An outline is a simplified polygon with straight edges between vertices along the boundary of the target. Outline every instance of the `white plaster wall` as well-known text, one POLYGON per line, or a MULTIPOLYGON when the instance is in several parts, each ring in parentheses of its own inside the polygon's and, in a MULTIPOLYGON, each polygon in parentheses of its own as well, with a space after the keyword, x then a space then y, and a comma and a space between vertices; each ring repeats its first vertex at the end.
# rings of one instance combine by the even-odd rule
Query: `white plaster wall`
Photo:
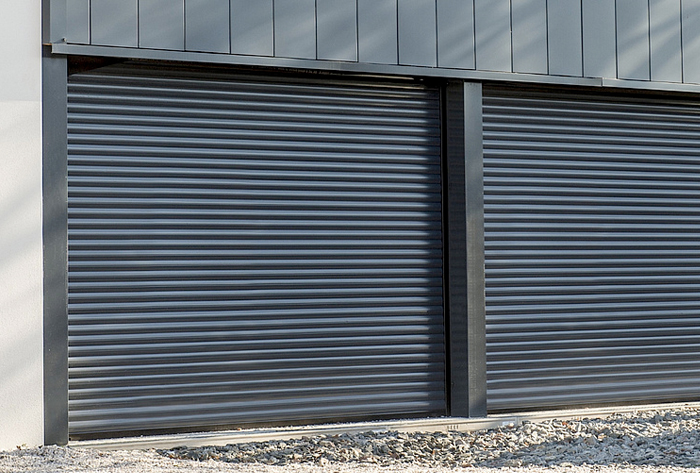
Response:
POLYGON ((12 449, 19 445, 40 445, 43 441, 42 269, 41 128, 41 19, 40 0, 0 0, 0 450, 12 449))

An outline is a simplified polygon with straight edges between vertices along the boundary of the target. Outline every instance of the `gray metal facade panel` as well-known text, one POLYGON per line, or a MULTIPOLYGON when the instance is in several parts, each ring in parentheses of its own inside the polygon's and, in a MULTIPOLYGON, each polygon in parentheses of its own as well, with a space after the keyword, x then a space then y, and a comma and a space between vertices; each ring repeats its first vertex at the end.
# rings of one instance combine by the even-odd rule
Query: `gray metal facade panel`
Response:
POLYGON ((476 53, 476 66, 477 70, 512 72, 512 53, 511 20, 510 0, 475 0, 475 31, 476 53))
POLYGON ((397 0, 357 0, 358 8, 358 49, 360 62, 384 64, 398 64, 398 45, 397 0))
POLYGON ((548 74, 548 53, 547 0, 511 0, 512 15, 513 72, 544 74, 548 74))
POLYGON ((230 0, 231 20, 231 54, 274 56, 274 43, 273 0, 257 0, 253 2, 246 0, 230 0))
POLYGON ((43 44, 62 42, 67 37, 68 33, 66 29, 68 21, 67 18, 67 4, 65 0, 61 1, 53 0, 45 0, 41 2, 41 39, 43 44))
POLYGON ((558 0, 548 2, 548 56, 549 74, 556 75, 580 77, 583 75, 582 14, 581 0, 558 0))
POLYGON ((651 79, 655 81, 676 82, 682 82, 681 26, 681 12, 679 0, 649 0, 650 14, 651 79))
POLYGON ((403 0, 398 3, 398 47, 400 64, 433 67, 437 67, 437 33, 436 0, 403 0))
POLYGON ((618 78, 623 79, 650 80, 650 34, 649 3, 636 0, 616 0, 617 10, 617 46, 618 68, 618 78))
POLYGON ((185 7, 185 48, 189 51, 194 51, 224 53, 230 53, 230 7, 229 0, 186 0, 185 7))
POLYGON ((317 59, 316 18, 316 0, 274 0, 273 4, 274 10, 274 34, 275 56, 279 57, 317 59))
POLYGON ((584 76, 589 77, 617 78, 616 49, 616 10, 614 1, 606 0, 582 0, 583 60, 584 76))
POLYGON ((445 414, 445 354, 442 276, 441 132, 438 91, 410 83, 288 82, 185 71, 144 70, 125 66, 70 76, 68 99, 69 366, 70 430, 72 438, 157 429, 183 430, 254 424, 445 414))
POLYGON ((317 10, 317 37, 318 59, 353 61, 357 61, 358 54, 357 29, 357 1, 337 0, 317 0, 316 4, 317 10))
POLYGON ((138 0, 91 0, 91 10, 90 14, 91 24, 91 44, 98 45, 134 47, 139 46, 138 35, 138 0))
POLYGON ((66 0, 66 31, 65 33, 66 41, 71 43, 86 44, 90 44, 90 11, 89 0, 66 0))
POLYGON ((438 66, 448 68, 475 69, 474 37, 474 9, 473 0, 441 0, 437 2, 438 56, 438 66))
POLYGON ((139 0, 139 47, 145 48, 179 50, 184 50, 185 44, 185 17, 184 0, 139 0))
POLYGON ((682 0, 682 34, 683 56, 683 82, 688 83, 700 83, 700 50, 700 0, 682 0))
MULTIPOLYGON (((230 26, 219 13, 209 21, 202 17, 196 31, 186 32, 192 45, 201 37, 201 45, 187 47, 188 51, 227 53, 225 36, 229 35, 231 57, 182 56, 188 60, 250 64, 251 60, 240 55, 260 57, 259 65, 268 65, 266 58, 279 57, 274 65, 314 68, 316 63, 301 62, 335 60, 357 62, 358 71, 375 73, 377 64, 406 66, 386 72, 415 75, 415 67, 435 67, 431 74, 455 77, 453 69, 575 77, 651 81, 647 88, 674 87, 660 82, 679 82, 679 67, 684 67, 683 82, 700 85, 700 27, 700 0, 429 0, 256 0, 215 0, 217 11, 229 2, 230 26), (399 28, 399 16, 407 26, 399 28), (436 12, 428 11, 434 1, 436 12)), ((141 24, 141 42, 150 59, 177 60, 178 55, 162 49, 181 50, 181 30, 179 26, 183 0, 144 0, 144 5, 161 1, 168 6, 152 18, 138 18, 138 0, 93 0, 88 15, 84 11, 87 0, 66 0, 67 4, 52 6, 45 22, 45 35, 58 44, 67 36, 68 46, 88 43, 92 46, 140 47, 137 25, 141 24), (143 26, 148 24, 160 25, 165 30, 143 26)), ((99 54, 100 50, 68 49, 69 54, 99 54)), ((138 58, 120 50, 119 55, 138 58)), ((323 62, 318 68, 327 70, 328 64, 323 62)))
POLYGON ((489 410, 495 411, 625 402, 682 401, 696 398, 700 384, 700 326, 698 322, 700 275, 697 256, 700 251, 700 154, 697 137, 700 130, 700 107, 694 102, 565 94, 543 94, 491 89, 485 92, 484 148, 487 353, 489 410))

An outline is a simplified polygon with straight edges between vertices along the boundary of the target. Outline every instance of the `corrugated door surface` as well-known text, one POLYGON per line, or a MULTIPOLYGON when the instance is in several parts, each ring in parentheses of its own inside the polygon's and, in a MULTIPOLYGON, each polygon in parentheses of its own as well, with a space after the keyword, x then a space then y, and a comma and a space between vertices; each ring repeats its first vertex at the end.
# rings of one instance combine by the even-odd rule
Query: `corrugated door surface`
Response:
POLYGON ((69 77, 69 427, 71 438, 103 437, 125 432, 212 429, 242 425, 445 414, 445 359, 442 275, 440 130, 438 91, 409 83, 285 82, 190 71, 114 66, 69 77))
POLYGON ((697 103, 646 98, 547 94, 493 89, 486 92, 484 113, 488 396, 489 410, 496 411, 614 403, 697 399, 700 388, 700 110, 697 103))

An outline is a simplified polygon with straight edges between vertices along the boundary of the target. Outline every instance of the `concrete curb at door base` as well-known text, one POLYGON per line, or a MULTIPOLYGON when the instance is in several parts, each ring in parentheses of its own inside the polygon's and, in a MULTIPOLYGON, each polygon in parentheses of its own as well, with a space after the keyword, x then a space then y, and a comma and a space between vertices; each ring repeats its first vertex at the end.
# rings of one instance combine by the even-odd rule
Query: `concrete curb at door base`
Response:
POLYGON ((460 418, 452 417, 334 424, 293 427, 179 434, 70 442, 70 447, 104 450, 129 450, 159 448, 218 446, 276 440, 284 440, 321 435, 334 435, 372 431, 426 432, 471 431, 485 430, 508 426, 517 426, 525 422, 540 422, 553 419, 566 420, 603 417, 618 413, 627 413, 686 408, 700 408, 700 401, 691 403, 679 403, 559 410, 493 415, 483 418, 460 418))

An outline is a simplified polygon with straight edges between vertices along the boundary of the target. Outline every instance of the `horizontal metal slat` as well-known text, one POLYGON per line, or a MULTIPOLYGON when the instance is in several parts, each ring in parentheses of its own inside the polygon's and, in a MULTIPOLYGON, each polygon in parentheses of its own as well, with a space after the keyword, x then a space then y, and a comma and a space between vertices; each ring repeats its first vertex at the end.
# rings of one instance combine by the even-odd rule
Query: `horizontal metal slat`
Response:
MULTIPOLYGON (((433 341, 434 337, 426 337, 424 333, 419 337, 403 334, 396 334, 391 341, 383 344, 377 344, 377 339, 369 336, 353 337, 343 336, 341 345, 330 343, 316 345, 308 343, 307 339, 297 339, 294 343, 253 340, 244 339, 238 340, 208 340, 203 337, 198 340, 157 340, 150 344, 139 343, 129 340, 123 341, 117 338, 110 344, 91 345, 92 338, 87 338, 87 343, 81 343, 80 337, 73 336, 73 343, 70 348, 71 366, 76 367, 93 364, 106 363, 127 365, 132 356, 137 360, 144 362, 159 360, 203 359, 221 356, 228 360, 247 359, 254 357, 261 359, 290 359, 320 357, 342 357, 358 353, 366 355, 370 351, 377 354, 414 353, 440 353, 440 344, 433 341)), ((434 326, 433 333, 439 333, 440 322, 437 316, 416 317, 409 318, 408 324, 416 325, 421 324, 434 326)))
MULTIPOLYGON (((438 329, 440 324, 433 323, 432 333, 410 334, 395 334, 390 340, 382 339, 375 334, 371 335, 364 334, 359 336, 326 337, 322 336, 272 339, 239 337, 235 340, 228 336, 231 332, 224 333, 222 337, 211 337, 207 334, 189 338, 184 336, 162 337, 149 343, 144 338, 128 337, 72 337, 69 351, 80 359, 98 358, 112 354, 141 354, 194 353, 227 351, 230 359, 249 357, 259 354, 264 360, 269 352, 280 353, 296 353, 300 351, 307 353, 324 353, 339 350, 346 355, 355 351, 365 355, 370 351, 387 354, 386 347, 394 347, 388 353, 397 354, 399 350, 405 353, 413 353, 421 356, 430 353, 438 357, 441 350, 441 342, 438 329)), ((100 373, 87 373, 92 376, 101 377, 100 373)))
MULTIPOLYGON (((336 360, 328 359, 321 363, 316 360, 297 360, 301 369, 287 362, 275 368, 274 361, 255 361, 245 366, 235 362, 164 364, 137 366, 107 367, 103 376, 90 377, 88 372, 98 370, 98 366, 70 369, 75 372, 74 380, 82 385, 86 385, 97 390, 90 398, 99 399, 100 393, 104 396, 111 395, 111 388, 127 388, 131 386, 166 386, 174 382, 180 383, 187 382, 191 383, 191 392, 197 392, 200 383, 204 384, 226 380, 235 380, 241 393, 279 381, 296 378, 301 382, 295 388, 303 387, 302 381, 309 379, 320 381, 327 380, 330 373, 334 373, 335 379, 348 378, 354 381, 363 374, 379 376, 389 374, 412 375, 413 380, 423 379, 425 371, 433 371, 439 362, 439 356, 423 357, 413 354, 382 359, 380 354, 375 362, 363 361, 354 357, 340 358, 336 360), (358 362, 356 366, 348 367, 348 363, 358 362)), ((445 381, 434 375, 433 382, 445 381)), ((346 388, 352 387, 350 383, 346 383, 346 388)), ((71 383, 70 388, 78 389, 71 383)))
MULTIPOLYGON (((262 128, 267 121, 287 120, 290 129, 299 123, 315 124, 321 129, 327 128, 329 123, 357 126, 360 132, 367 128, 380 130, 386 127, 401 127, 407 130, 418 127, 431 136, 440 124, 434 117, 420 117, 397 114, 393 115, 356 115, 339 113, 335 109, 318 110, 305 112, 287 113, 283 110, 278 110, 266 117, 261 117, 257 110, 200 109, 192 105, 190 106, 159 108, 159 123, 167 123, 178 122, 182 120, 192 123, 192 119, 195 115, 199 124, 217 128, 229 127, 238 120, 242 120, 246 123, 252 120, 259 120, 262 128)), ((87 123, 150 123, 154 110, 147 106, 126 106, 99 104, 82 104, 70 102, 67 107, 70 113, 68 119, 69 127, 87 123)))
MULTIPOLYGON (((394 85, 384 88, 317 86, 304 85, 300 83, 286 85, 280 82, 255 83, 242 80, 230 81, 200 80, 186 81, 175 79, 161 80, 151 77, 136 81, 133 77, 84 76, 76 75, 74 81, 69 84, 69 90, 77 96, 84 96, 93 100, 123 94, 154 100, 161 98, 174 99, 185 96, 200 99, 208 97, 224 97, 227 103, 231 103, 237 98, 257 97, 259 103, 265 105, 278 102, 305 103, 326 103, 334 105, 348 103, 362 103, 368 105, 389 103, 398 106, 402 104, 412 105, 414 101, 434 96, 435 92, 416 86, 401 87, 394 85)), ((432 101, 425 104, 435 106, 436 102, 432 101)))
POLYGON ((194 429, 203 424, 223 427, 240 422, 246 424, 274 420, 281 423, 296 422, 300 419, 322 419, 329 420, 338 418, 338 412, 343 412, 346 418, 362 418, 368 412, 375 412, 378 416, 409 415, 417 411, 437 415, 442 411, 441 391, 436 391, 429 397, 420 392, 410 399, 398 398, 392 394, 363 396, 360 402, 353 396, 336 398, 328 397, 315 398, 313 407, 301 402, 292 403, 288 400, 275 404, 271 402, 229 403, 214 406, 205 412, 198 405, 185 410, 196 414, 173 415, 173 410, 162 410, 135 417, 126 417, 121 411, 114 416, 107 415, 93 419, 69 419, 69 428, 84 435, 106 434, 112 432, 118 433, 133 430, 135 425, 158 425, 160 429, 194 429), (229 412, 242 412, 238 415, 233 415, 229 412))
MULTIPOLYGON (((71 408, 77 410, 86 410, 97 406, 94 400, 103 397, 115 403, 123 402, 160 403, 168 402, 169 397, 178 397, 180 403, 184 401, 192 403, 212 400, 214 396, 234 398, 236 394, 249 393, 253 389, 243 390, 234 383, 198 383, 202 386, 200 392, 194 392, 191 385, 168 385, 161 388, 150 388, 131 391, 125 389, 108 391, 98 390, 92 393, 85 390, 76 390, 70 401, 71 408)), ((276 389, 282 393, 286 392, 288 397, 299 396, 304 391, 314 394, 321 390, 330 388, 345 387, 349 384, 357 385, 356 390, 364 390, 368 392, 375 392, 386 389, 393 389, 398 395, 402 392, 427 390, 439 392, 441 379, 427 379, 419 382, 405 375, 391 376, 384 374, 369 374, 365 377, 357 376, 350 376, 331 378, 309 378, 303 380, 303 384, 292 380, 283 380, 279 382, 261 383, 254 387, 263 392, 272 393, 276 389), (304 390, 300 390, 300 386, 305 386, 304 390)))
POLYGON ((70 407, 76 413, 75 418, 80 418, 81 411, 88 410, 92 413, 101 409, 128 409, 129 414, 139 409, 147 408, 153 405, 170 406, 203 404, 209 406, 214 404, 235 402, 239 399, 248 399, 252 397, 261 397, 269 399, 287 399, 291 400, 301 397, 309 398, 342 394, 355 396, 378 394, 402 396, 407 392, 435 391, 439 392, 442 388, 440 381, 434 382, 403 382, 368 384, 364 382, 351 387, 344 386, 336 387, 332 386, 310 387, 290 389, 286 386, 274 388, 245 390, 238 390, 221 393, 170 393, 166 395, 156 396, 133 396, 124 398, 97 400, 70 400, 70 407))
POLYGON ((301 181, 264 179, 208 179, 162 178, 154 182, 146 178, 130 177, 113 178, 103 182, 96 182, 89 177, 71 176, 68 180, 70 184, 76 186, 75 191, 69 188, 69 199, 72 192, 85 192, 88 185, 95 186, 90 189, 94 194, 102 191, 102 195, 110 197, 118 193, 140 193, 154 195, 161 193, 176 194, 180 190, 193 192, 200 189, 205 195, 223 190, 239 188, 264 189, 279 189, 283 187, 289 189, 311 189, 319 191, 333 188, 336 192, 349 190, 354 191, 375 192, 379 191, 394 192, 414 192, 419 196, 423 191, 427 193, 436 193, 434 187, 438 180, 431 182, 424 178, 420 179, 425 182, 404 182, 398 175, 395 180, 383 182, 379 179, 363 182, 348 180, 335 180, 331 182, 321 179, 301 181), (152 187, 148 188, 150 182, 152 187))
POLYGON ((233 144, 233 140, 241 140, 245 143, 254 138, 262 138, 286 141, 306 141, 313 142, 322 141, 327 144, 338 143, 344 146, 349 143, 358 143, 363 145, 374 144, 424 145, 428 143, 435 145, 439 144, 439 134, 436 129, 433 136, 427 135, 422 129, 414 128, 415 135, 409 135, 410 130, 399 129, 393 130, 387 129, 367 131, 362 132, 356 129, 340 130, 333 128, 334 133, 330 131, 322 132, 315 127, 307 129, 298 127, 289 127, 273 129, 269 126, 261 130, 256 127, 247 127, 239 126, 229 129, 210 129, 174 127, 117 126, 113 125, 95 126, 81 125, 83 126, 69 126, 72 144, 79 143, 83 144, 100 143, 108 136, 111 143, 126 142, 160 142, 170 147, 174 143, 187 143, 196 140, 197 144, 213 146, 219 144, 226 145, 233 144), (126 136, 134 140, 125 140, 126 136))
POLYGON ((312 309, 320 307, 327 307, 329 311, 336 307, 380 307, 415 304, 423 306, 440 306, 442 301, 440 297, 418 296, 411 294, 407 294, 396 297, 328 297, 309 299, 267 299, 243 300, 239 299, 195 301, 180 300, 176 301, 147 301, 141 302, 121 301, 117 304, 114 300, 95 303, 69 304, 69 310, 73 313, 119 313, 137 311, 162 311, 166 310, 175 311, 213 309, 227 308, 233 310, 248 309, 254 306, 263 308, 278 307, 282 310, 289 308, 296 308, 307 307, 312 309))
POLYGON ((171 136, 177 134, 192 137, 220 137, 241 136, 245 132, 284 134, 299 133, 316 137, 327 136, 351 140, 359 136, 372 140, 395 142, 403 138, 411 141, 416 139, 431 140, 439 138, 439 122, 426 127, 426 122, 394 119, 388 123, 365 120, 361 122, 359 118, 350 124, 340 115, 330 116, 326 113, 323 120, 316 119, 313 123, 307 121, 287 122, 278 120, 264 120, 256 116, 237 119, 211 119, 201 118, 195 122, 177 117, 156 119, 144 116, 102 115, 97 117, 89 114, 74 113, 68 127, 70 132, 77 135, 90 134, 108 135, 113 134, 122 135, 134 133, 156 136, 171 136))

